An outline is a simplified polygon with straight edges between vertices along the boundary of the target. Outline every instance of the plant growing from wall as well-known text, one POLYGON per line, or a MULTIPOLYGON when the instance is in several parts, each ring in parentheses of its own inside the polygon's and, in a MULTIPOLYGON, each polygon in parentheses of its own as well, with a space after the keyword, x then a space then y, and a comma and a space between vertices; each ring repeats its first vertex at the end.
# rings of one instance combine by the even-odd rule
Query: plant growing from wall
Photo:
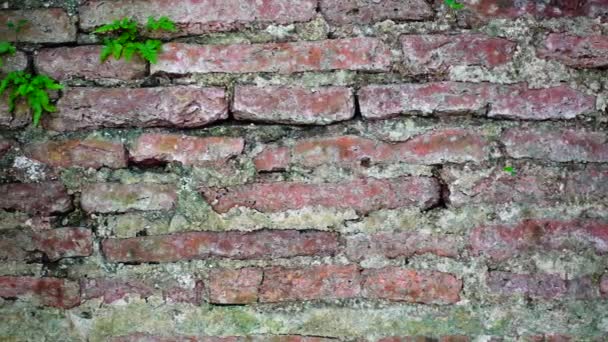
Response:
POLYGON ((449 7, 453 9, 458 10, 464 8, 464 5, 460 3, 455 0, 444 0, 445 4, 449 7))
MULTIPOLYGON (((22 19, 15 23, 11 21, 8 21, 7 24, 8 29, 14 32, 16 41, 18 37, 18 34, 27 23, 27 20, 22 19)), ((0 41, 0 56, 1 56, 8 54, 13 55, 16 51, 16 47, 10 42, 4 41, 0 41)), ((0 57, 0 67, 3 65, 2 58, 0 57)))
MULTIPOLYGON (((95 30, 94 33, 111 35, 104 39, 104 47, 99 55, 102 62, 111 56, 117 60, 123 57, 129 61, 136 52, 143 58, 153 64, 157 62, 158 53, 162 50, 162 41, 155 39, 143 39, 139 30, 137 22, 130 18, 124 18, 120 20, 116 20, 110 24, 104 25, 95 30)), ((172 32, 176 31, 175 23, 165 16, 158 18, 149 17, 145 28, 150 32, 159 31, 165 31, 172 32)))

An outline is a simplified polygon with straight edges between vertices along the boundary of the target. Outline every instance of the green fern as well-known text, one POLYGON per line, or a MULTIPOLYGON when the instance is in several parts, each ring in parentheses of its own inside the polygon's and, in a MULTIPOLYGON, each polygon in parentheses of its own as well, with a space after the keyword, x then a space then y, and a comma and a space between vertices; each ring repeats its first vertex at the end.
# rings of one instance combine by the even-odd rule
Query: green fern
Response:
MULTIPOLYGON (((14 45, 12 43, 3 41, 1 42, 0 43, 0 56, 7 54, 13 55, 16 51, 16 49, 14 45)), ((4 65, 3 64, 2 58, 0 58, 0 66, 4 65)))
MULTIPOLYGON (((15 23, 9 20, 6 25, 9 30, 14 32, 15 36, 15 40, 17 40, 18 34, 29 21, 22 19, 15 23)), ((16 47, 12 43, 5 41, 0 41, 0 56, 7 54, 13 55, 16 51, 16 47)), ((0 57, 0 67, 4 63, 0 57)))
MULTIPOLYGON (((102 62, 111 56, 117 60, 123 57, 129 61, 136 53, 146 60, 153 64, 157 62, 158 55, 162 48, 162 41, 154 39, 141 40, 137 22, 130 18, 124 18, 102 26, 95 30, 94 33, 101 34, 110 34, 111 36, 104 39, 104 47, 99 55, 102 62)), ((149 17, 146 29, 150 31, 157 31, 161 30, 173 32, 177 30, 175 24, 167 17, 163 16, 158 19, 154 19, 153 17, 149 17)))
POLYGON ((464 8, 464 5, 460 3, 455 0, 444 0, 447 6, 453 9, 458 10, 464 8))
POLYGON ((10 90, 9 97, 9 112, 14 112, 17 100, 20 98, 26 99, 27 103, 32 110, 33 120, 34 126, 38 126, 43 112, 55 112, 57 108, 50 103, 49 90, 60 90, 64 87, 45 75, 34 75, 21 71, 13 71, 6 76, 0 84, 0 95, 4 94, 5 91, 10 90))

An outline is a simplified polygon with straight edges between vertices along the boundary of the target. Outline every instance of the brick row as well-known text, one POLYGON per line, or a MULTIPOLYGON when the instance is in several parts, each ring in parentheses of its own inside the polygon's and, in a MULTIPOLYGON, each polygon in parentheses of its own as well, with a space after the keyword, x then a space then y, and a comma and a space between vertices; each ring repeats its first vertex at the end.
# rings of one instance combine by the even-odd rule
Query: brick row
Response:
POLYGON ((15 230, 5 231, 0 234, 0 260, 5 261, 25 261, 30 262, 47 260, 52 262, 64 258, 91 256, 93 249, 93 235, 90 229, 84 228, 73 228, 67 227, 61 228, 36 231, 28 230, 15 230))

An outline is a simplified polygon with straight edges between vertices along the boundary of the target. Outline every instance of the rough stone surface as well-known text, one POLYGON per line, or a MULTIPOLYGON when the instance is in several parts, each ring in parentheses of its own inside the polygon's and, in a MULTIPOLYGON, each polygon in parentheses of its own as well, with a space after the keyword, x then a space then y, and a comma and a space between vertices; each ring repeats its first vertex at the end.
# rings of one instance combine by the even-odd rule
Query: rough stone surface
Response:
POLYGON ((162 72, 172 74, 207 73, 240 73, 273 72, 286 74, 309 71, 352 70, 361 70, 376 71, 387 70, 390 63, 390 52, 386 45, 374 38, 351 38, 310 42, 287 43, 251 44, 221 45, 198 45, 178 43, 165 44, 159 58, 158 64, 152 65, 151 70, 152 74, 162 72))
POLYGON ((539 50, 538 55, 539 57, 558 61, 570 67, 583 68, 598 68, 608 66, 608 36, 577 36, 565 34, 552 33, 548 35, 544 43, 544 47, 539 50))
POLYGON ((261 269, 255 268, 246 268, 237 270, 224 269, 216 270, 211 272, 208 286, 209 290, 209 300, 211 303, 226 304, 248 304, 257 302, 259 289, 263 278, 263 273, 261 269))
POLYGON ((74 21, 69 17, 65 11, 59 8, 53 8, 50 9, 12 10, 4 10, 0 11, 0 22, 7 23, 10 21, 16 24, 21 20, 28 20, 17 36, 7 25, 0 26, 0 40, 25 42, 32 43, 59 43, 74 42, 76 39, 76 26, 74 21))
POLYGON ((125 59, 116 60, 112 57, 108 58, 104 63, 100 61, 101 46, 77 46, 79 47, 61 48, 49 48, 40 50, 33 60, 38 72, 45 74, 57 80, 63 80, 73 78, 78 78, 94 80, 99 79, 133 80, 142 78, 146 76, 146 62, 136 54, 129 62, 125 59))
POLYGON ((522 295, 547 299, 568 297, 581 299, 588 298, 593 298, 598 296, 598 288, 593 283, 591 279, 586 278, 582 278, 567 280, 561 279, 558 275, 546 274, 518 274, 506 272, 490 272, 487 282, 491 290, 502 295, 522 295))
POLYGON ((64 279, 47 277, 49 278, 22 277, 0 276, 0 297, 5 298, 33 297, 39 304, 46 306, 68 309, 78 305, 80 301, 78 284, 69 281, 64 279))
POLYGON ((64 168, 77 166, 87 168, 93 168, 98 169, 102 167, 119 168, 123 168, 127 166, 126 152, 123 144, 111 141, 96 139, 83 139, 85 140, 73 139, 75 140, 55 141, 49 141, 41 143, 28 144, 24 147, 24 151, 27 157, 45 164, 55 167, 60 167, 64 168))
POLYGON ((370 1, 360 0, 320 0, 320 11, 329 22, 340 25, 347 24, 368 24, 378 22, 389 19, 394 21, 409 20, 420 20, 429 19, 433 16, 433 12, 431 8, 425 1, 419 0, 409 0, 405 1, 391 0, 370 1))
POLYGON ((159 184, 147 184, 143 183, 135 184, 103 183, 87 185, 82 191, 81 201, 80 205, 86 212, 95 213, 107 213, 135 211, 170 210, 176 205, 177 197, 175 186, 159 184))
POLYGON ((25 184, 17 183, 0 185, 0 193, 4 195, 0 197, 0 208, 4 209, 21 211, 32 214, 47 214, 65 213, 69 211, 73 208, 71 198, 68 194, 66 188, 59 182, 50 182, 46 183, 33 183, 25 184))
POLYGON ((0 260, 7 261, 26 261, 39 260, 42 258, 52 261, 56 261, 63 258, 91 256, 93 250, 93 234, 89 229, 83 228, 58 228, 38 231, 20 230, 8 231, 1 236, 0 243, 1 248, 0 253, 0 260))
POLYGON ((16 71, 25 70, 28 66, 28 62, 27 55, 23 52, 18 50, 13 54, 6 55, 6 54, 2 56, 2 64, 0 67, 0 74, 5 75, 12 71, 16 71))
POLYGON ((158 126, 187 128, 203 126, 228 117, 224 90, 219 88, 204 88, 184 86, 174 87, 138 88, 72 88, 65 90, 65 94, 58 103, 56 113, 52 113, 43 123, 46 128, 59 131, 72 131, 76 130, 106 127, 153 127, 158 126))
POLYGON ((350 119, 355 115, 354 95, 351 89, 340 87, 315 88, 311 89, 288 87, 262 87, 240 86, 235 89, 234 102, 232 108, 233 115, 238 120, 255 121, 290 124, 327 124, 350 119))

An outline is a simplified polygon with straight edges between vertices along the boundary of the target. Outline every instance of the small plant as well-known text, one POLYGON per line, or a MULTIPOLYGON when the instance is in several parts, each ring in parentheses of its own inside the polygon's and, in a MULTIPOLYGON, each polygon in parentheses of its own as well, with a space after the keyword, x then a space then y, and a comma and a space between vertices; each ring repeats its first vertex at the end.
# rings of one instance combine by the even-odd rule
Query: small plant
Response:
POLYGON ((505 166, 503 170, 504 171, 508 173, 512 176, 515 176, 516 175, 516 171, 515 171, 514 167, 510 166, 505 166))
MULTIPOLYGON (((137 22, 130 18, 124 18, 120 20, 116 20, 110 24, 104 25, 95 30, 94 33, 103 34, 110 34, 113 36, 104 38, 104 47, 99 55, 102 62, 111 56, 118 60, 123 57, 129 61, 136 52, 143 58, 153 64, 157 62, 158 53, 162 50, 162 41, 155 39, 149 39, 143 40, 140 35, 137 22)), ((175 24, 168 17, 162 16, 158 20, 149 16, 146 28, 149 31, 158 31, 162 30, 172 32, 177 30, 175 24)))
MULTIPOLYGON (((7 24, 8 29, 14 32, 16 41, 18 37, 18 34, 29 21, 23 19, 15 23, 11 21, 8 21, 7 24)), ((16 47, 10 42, 0 41, 0 56, 8 54, 13 55, 16 51, 16 47)), ((0 57, 0 66, 4 65, 0 57)))
POLYGON ((52 79, 45 75, 34 75, 21 71, 12 71, 4 78, 0 84, 0 95, 4 94, 5 91, 11 89, 8 100, 9 104, 9 112, 14 112, 16 101, 20 98, 25 98, 29 106, 33 112, 33 122, 34 126, 38 125, 43 112, 55 112, 56 108, 50 103, 49 90, 60 90, 64 87, 57 83, 52 79))
MULTIPOLYGON (((1 56, 8 54, 12 55, 16 52, 16 48, 12 43, 3 41, 1 42, 0 43, 0 56, 1 56)), ((0 66, 4 65, 3 64, 2 58, 0 57, 0 66)))
POLYGON ((458 10, 464 8, 464 5, 460 3, 455 0, 444 0, 447 6, 453 9, 458 10))

